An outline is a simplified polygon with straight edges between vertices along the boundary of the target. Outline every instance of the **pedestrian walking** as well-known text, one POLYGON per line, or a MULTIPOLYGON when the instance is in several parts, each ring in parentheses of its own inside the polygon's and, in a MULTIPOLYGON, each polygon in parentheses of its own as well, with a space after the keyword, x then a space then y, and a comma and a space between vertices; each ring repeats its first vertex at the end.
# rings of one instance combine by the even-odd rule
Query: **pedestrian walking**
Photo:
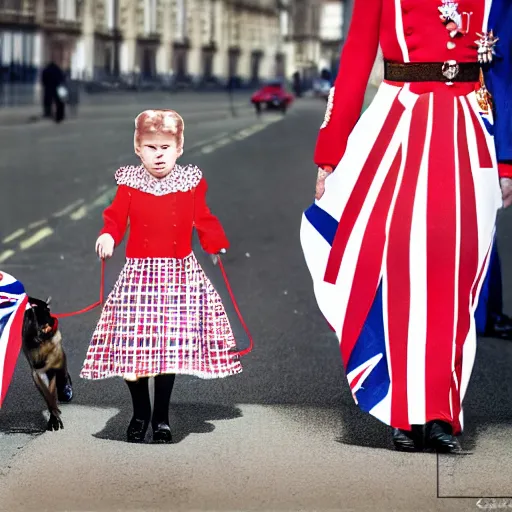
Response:
POLYGON ((320 309, 339 339, 342 359, 352 395, 359 407, 391 427, 396 450, 460 451, 458 437, 463 431, 462 402, 469 382, 476 351, 475 315, 493 244, 497 211, 512 202, 512 81, 512 4, 507 0, 474 0, 418 2, 410 0, 356 0, 350 29, 316 145, 315 162, 319 167, 315 203, 302 215, 301 242, 320 309), (384 60, 384 79, 371 105, 359 119, 369 76, 380 44, 384 60))
POLYGON ((66 79, 63 71, 52 59, 42 71, 41 80, 43 91, 43 103, 44 117, 49 118, 53 118, 58 123, 62 122, 65 117, 65 103, 67 98, 66 79))
POLYGON ((228 377, 242 371, 233 333, 221 299, 199 264, 191 248, 193 227, 197 230, 201 245, 214 261, 230 246, 220 221, 211 213, 206 201, 207 183, 200 169, 193 165, 181 165, 176 162, 183 152, 184 124, 179 114, 171 110, 147 110, 138 115, 135 121, 134 147, 142 165, 119 168, 115 175, 118 187, 114 200, 104 213, 104 226, 96 243, 96 251, 101 258, 109 258, 122 241, 129 220, 130 231, 126 252, 127 262, 106 302, 90 344, 81 374, 84 379, 101 379, 118 376, 126 380, 133 403, 133 416, 127 430, 127 441, 142 443, 151 419, 154 442, 173 442, 169 422, 169 403, 176 374, 185 374, 207 379, 228 377), (149 377, 155 377, 154 409, 151 417, 148 381, 149 377))

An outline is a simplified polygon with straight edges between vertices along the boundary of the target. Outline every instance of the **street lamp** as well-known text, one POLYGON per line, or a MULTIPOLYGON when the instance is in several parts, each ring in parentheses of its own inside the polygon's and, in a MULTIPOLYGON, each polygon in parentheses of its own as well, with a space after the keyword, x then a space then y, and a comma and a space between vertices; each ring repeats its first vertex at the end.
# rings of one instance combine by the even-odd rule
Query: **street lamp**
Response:
POLYGON ((119 0, 113 0, 113 7, 114 11, 113 16, 113 20, 114 54, 114 61, 113 65, 114 71, 114 77, 119 79, 120 71, 120 39, 119 16, 119 0))

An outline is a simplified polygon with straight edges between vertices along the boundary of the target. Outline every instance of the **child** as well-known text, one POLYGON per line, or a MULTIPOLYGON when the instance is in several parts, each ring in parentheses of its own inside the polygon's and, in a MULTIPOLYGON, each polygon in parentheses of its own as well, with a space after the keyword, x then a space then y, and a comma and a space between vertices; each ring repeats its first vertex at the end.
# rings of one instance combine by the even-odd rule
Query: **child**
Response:
POLYGON ((142 163, 139 167, 122 167, 115 174, 118 187, 113 203, 104 211, 104 226, 96 243, 96 253, 103 259, 111 257, 115 248, 122 242, 129 218, 130 231, 126 252, 127 261, 105 305, 90 344, 80 377, 88 379, 101 379, 116 376, 124 378, 130 391, 133 404, 133 416, 127 430, 127 441, 143 442, 151 418, 154 442, 171 443, 172 438, 169 422, 169 403, 176 373, 194 375, 201 378, 218 378, 240 373, 242 368, 239 358, 231 353, 236 347, 234 337, 220 297, 196 260, 191 247, 193 227, 197 230, 202 248, 215 259, 217 254, 228 248, 229 244, 220 222, 210 211, 206 202, 207 184, 199 169, 192 165, 181 166, 175 162, 183 154, 184 120, 173 110, 146 110, 135 119, 134 148, 142 163), (154 408, 152 418, 147 378, 155 376, 154 408))

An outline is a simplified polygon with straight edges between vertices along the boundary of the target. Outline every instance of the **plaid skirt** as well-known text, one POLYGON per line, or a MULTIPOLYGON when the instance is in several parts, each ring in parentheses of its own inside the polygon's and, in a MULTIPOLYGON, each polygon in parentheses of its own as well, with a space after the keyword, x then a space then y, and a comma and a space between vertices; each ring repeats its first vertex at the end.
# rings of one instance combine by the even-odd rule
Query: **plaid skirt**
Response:
POLYGON ((194 375, 203 379, 224 377, 242 372, 242 367, 238 356, 231 353, 236 351, 236 344, 231 327, 220 297, 192 253, 184 259, 162 258, 128 259, 112 291, 106 301, 100 318, 92 338, 80 376, 85 379, 102 379, 117 376, 130 380, 169 373, 194 375))

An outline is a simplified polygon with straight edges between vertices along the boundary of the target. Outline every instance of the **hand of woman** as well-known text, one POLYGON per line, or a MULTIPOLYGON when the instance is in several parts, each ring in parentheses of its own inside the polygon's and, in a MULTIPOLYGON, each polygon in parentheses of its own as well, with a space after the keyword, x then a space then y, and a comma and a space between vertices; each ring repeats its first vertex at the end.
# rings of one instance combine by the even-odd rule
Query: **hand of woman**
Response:
POLYGON ((113 238, 109 233, 104 233, 98 237, 95 248, 96 252, 101 259, 109 258, 113 255, 115 243, 113 238))
POLYGON ((500 179, 500 183, 502 194, 503 204, 503 208, 505 208, 509 207, 512 203, 512 178, 502 178, 500 179))
POLYGON ((323 196, 325 189, 325 180, 328 175, 332 173, 332 168, 329 166, 324 166, 323 168, 319 168, 317 177, 316 188, 315 199, 318 200, 323 196))

